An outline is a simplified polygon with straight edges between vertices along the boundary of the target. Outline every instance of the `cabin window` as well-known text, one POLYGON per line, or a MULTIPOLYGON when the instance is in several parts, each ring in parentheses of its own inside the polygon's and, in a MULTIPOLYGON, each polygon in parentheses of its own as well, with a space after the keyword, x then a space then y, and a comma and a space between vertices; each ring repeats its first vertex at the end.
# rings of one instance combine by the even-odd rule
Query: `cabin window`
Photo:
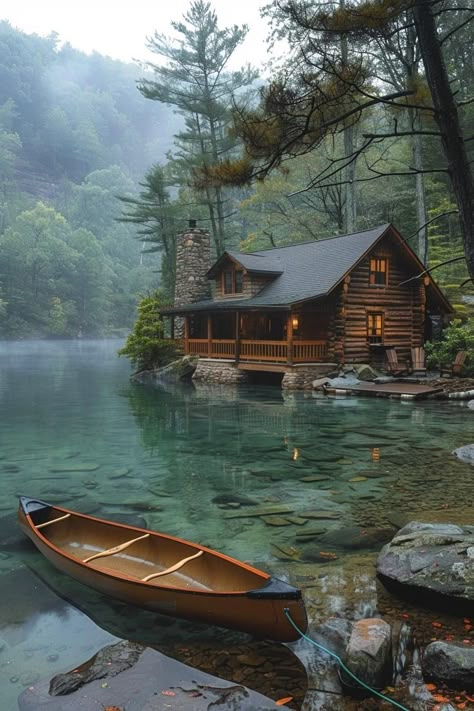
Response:
POLYGON ((240 270, 230 269, 228 270, 224 270, 222 278, 223 282, 223 292, 225 295, 232 294, 239 294, 243 292, 243 272, 240 270))
POLYGON ((383 343, 383 331, 384 321, 382 313, 367 313, 367 332, 368 342, 371 344, 379 344, 383 343))
POLYGON ((370 258, 369 284, 372 286, 387 286, 388 260, 384 258, 370 258))

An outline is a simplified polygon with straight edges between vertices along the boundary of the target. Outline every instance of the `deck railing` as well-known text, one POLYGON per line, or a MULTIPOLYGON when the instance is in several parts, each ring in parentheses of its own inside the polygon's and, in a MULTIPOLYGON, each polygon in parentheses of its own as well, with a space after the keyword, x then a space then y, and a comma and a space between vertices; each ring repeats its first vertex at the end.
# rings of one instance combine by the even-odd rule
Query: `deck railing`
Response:
MULTIPOLYGON (((244 361, 287 362, 301 363, 306 362, 321 362, 327 358, 327 342, 320 340, 316 341, 310 340, 299 341, 295 340, 290 348, 286 341, 241 340, 239 359, 244 361)), ((232 339, 203 339, 189 338, 185 344, 186 353, 199 355, 203 357, 232 359, 236 357, 236 341, 232 339)))

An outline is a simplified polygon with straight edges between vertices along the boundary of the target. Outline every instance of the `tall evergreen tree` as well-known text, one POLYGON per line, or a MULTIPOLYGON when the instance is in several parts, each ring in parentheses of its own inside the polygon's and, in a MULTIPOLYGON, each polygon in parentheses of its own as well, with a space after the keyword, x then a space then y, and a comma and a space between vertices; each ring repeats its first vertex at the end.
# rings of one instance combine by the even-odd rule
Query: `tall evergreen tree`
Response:
MULTIPOLYGON (((174 106, 184 119, 184 129, 177 134, 177 140, 181 154, 188 166, 189 174, 196 167, 206 170, 233 152, 236 145, 236 139, 229 136, 228 128, 230 124, 233 97, 248 88, 256 78, 257 73, 248 65, 236 71, 229 70, 228 65, 233 53, 244 40, 248 30, 247 26, 219 29, 217 16, 209 2, 194 0, 181 22, 173 22, 172 26, 178 36, 175 40, 157 32, 147 43, 152 52, 162 59, 167 60, 165 64, 148 63, 147 67, 154 72, 154 79, 142 79, 138 86, 144 97, 174 106)), ((201 200, 205 203, 217 254, 222 253, 225 247, 225 224, 229 211, 225 191, 220 185, 206 185, 201 190, 201 200)))

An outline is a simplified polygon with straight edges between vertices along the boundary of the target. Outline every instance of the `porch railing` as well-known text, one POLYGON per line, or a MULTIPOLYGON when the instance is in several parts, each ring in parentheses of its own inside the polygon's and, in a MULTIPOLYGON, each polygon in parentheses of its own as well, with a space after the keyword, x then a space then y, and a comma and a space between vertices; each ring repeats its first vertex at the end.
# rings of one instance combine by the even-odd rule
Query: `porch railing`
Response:
MULTIPOLYGON (((240 360, 247 361, 286 362, 290 360, 295 363, 312 362, 321 362, 327 358, 327 342, 322 340, 314 341, 310 340, 300 341, 294 340, 292 346, 292 353, 290 354, 289 344, 285 341, 274 341, 240 340, 240 360)), ((232 359, 236 357, 236 341, 232 339, 203 339, 189 338, 185 344, 186 352, 206 357, 232 359)))

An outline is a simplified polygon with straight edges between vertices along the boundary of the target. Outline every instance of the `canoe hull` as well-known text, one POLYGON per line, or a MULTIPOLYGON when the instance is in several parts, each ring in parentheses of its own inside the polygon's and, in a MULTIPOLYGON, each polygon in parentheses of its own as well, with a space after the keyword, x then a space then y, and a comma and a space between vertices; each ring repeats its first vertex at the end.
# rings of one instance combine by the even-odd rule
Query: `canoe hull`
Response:
MULTIPOLYGON (((58 569, 84 584, 103 594, 133 605, 166 615, 238 630, 260 638, 289 642, 294 641, 300 636, 288 620, 286 610, 299 628, 304 632, 307 626, 307 621, 304 603, 301 597, 287 596, 249 596, 247 592, 225 593, 196 591, 145 584, 141 581, 115 575, 87 566, 65 554, 38 534, 30 519, 20 506, 18 517, 21 528, 45 557, 58 569)), ((126 527, 134 533, 152 533, 143 529, 132 527, 126 527)), ((262 582, 264 586, 273 580, 262 573, 262 582)), ((68 511, 55 507, 55 512, 68 511)))

